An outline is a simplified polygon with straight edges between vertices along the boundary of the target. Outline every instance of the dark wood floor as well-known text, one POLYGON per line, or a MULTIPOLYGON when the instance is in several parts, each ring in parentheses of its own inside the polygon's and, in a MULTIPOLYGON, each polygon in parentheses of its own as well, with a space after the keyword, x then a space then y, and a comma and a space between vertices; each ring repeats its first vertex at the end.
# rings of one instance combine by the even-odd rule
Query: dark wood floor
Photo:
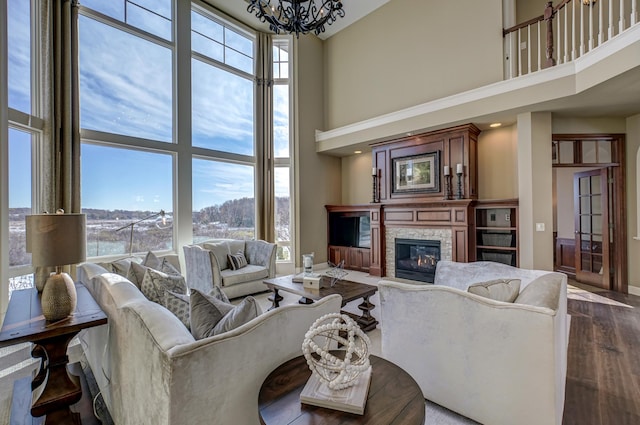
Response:
POLYGON ((563 425, 640 425, 640 297, 605 291, 590 293, 570 290, 567 310, 571 316, 570 340, 568 348, 568 366, 564 416, 563 425))

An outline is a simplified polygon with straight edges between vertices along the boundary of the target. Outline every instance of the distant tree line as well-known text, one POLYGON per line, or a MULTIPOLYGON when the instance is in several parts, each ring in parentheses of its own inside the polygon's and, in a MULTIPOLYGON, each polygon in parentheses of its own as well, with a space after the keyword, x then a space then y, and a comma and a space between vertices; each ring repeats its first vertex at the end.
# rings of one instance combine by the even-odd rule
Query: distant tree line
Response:
MULTIPOLYGON (((222 205, 209 206, 193 213, 194 235, 216 238, 228 237, 245 239, 253 237, 253 230, 255 226, 255 199, 247 197, 225 201, 222 205)), ((124 243, 128 252, 130 231, 115 232, 114 222, 118 220, 118 227, 158 212, 154 211, 111 210, 83 208, 82 212, 86 214, 88 222, 112 222, 109 227, 88 227, 87 232, 87 241, 93 248, 86 254, 93 256, 102 251, 99 244, 124 243)), ((24 231, 25 216, 32 214, 31 208, 9 208, 9 220, 12 224, 9 241, 9 256, 11 266, 31 263, 30 254, 26 253, 24 231), (21 227, 15 223, 22 223, 21 227)), ((159 249, 166 248, 171 239, 172 230, 157 228, 152 221, 146 221, 134 227, 133 252, 141 252, 147 249, 159 249)), ((290 220, 289 197, 276 197, 276 231, 279 240, 290 240, 289 227, 290 220)))

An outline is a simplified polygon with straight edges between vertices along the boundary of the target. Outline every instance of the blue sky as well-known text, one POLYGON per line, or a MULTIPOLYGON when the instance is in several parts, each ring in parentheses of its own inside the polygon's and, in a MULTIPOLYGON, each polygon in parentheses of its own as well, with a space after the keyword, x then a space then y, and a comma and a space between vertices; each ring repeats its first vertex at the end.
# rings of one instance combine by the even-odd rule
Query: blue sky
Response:
MULTIPOLYGON (((173 99, 172 50, 119 30, 80 14, 79 22, 80 54, 80 100, 82 128, 171 143, 173 139, 173 99)), ((85 143, 82 149, 82 204, 84 208, 172 211, 174 157, 169 154, 131 150, 85 143)), ((253 83, 251 79, 225 71, 194 59, 192 65, 192 144, 196 146, 245 155, 254 155, 254 104, 253 83)), ((193 210, 222 203, 227 200, 254 196, 254 168, 250 166, 193 159, 193 210)), ((10 21, 19 23, 9 28, 9 68, 10 107, 29 112, 29 2, 24 0, 8 0, 10 21)), ((191 13, 197 28, 205 35, 194 34, 194 48, 202 53, 215 52, 211 48, 221 36, 237 51, 221 48, 227 63, 250 71, 253 63, 244 54, 252 55, 251 43, 234 32, 214 24, 196 13, 191 13)), ((171 41, 171 0, 135 0, 138 4, 155 12, 150 13, 128 2, 126 11, 127 22, 171 41)), ((288 92, 285 88, 275 90, 276 104, 274 108, 276 149, 277 156, 288 156, 288 92)), ((124 20, 125 1, 83 0, 81 4, 119 20, 124 20)), ((28 184, 15 173, 10 176, 11 206, 18 206, 30 197, 28 184)), ((277 186, 289 186, 282 178, 287 173, 276 173, 277 186)))

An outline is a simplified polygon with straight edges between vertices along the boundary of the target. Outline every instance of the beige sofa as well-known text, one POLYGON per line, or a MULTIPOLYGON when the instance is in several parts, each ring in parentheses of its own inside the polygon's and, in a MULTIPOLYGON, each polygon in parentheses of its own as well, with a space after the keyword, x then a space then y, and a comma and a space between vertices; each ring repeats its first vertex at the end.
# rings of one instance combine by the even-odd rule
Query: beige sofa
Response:
POLYGON ((230 299, 268 290, 262 281, 276 276, 276 244, 260 240, 241 240, 217 239, 183 247, 185 260, 185 274, 187 285, 191 288, 195 288, 208 293, 215 286, 219 286, 230 299), (227 258, 227 254, 235 254, 239 251, 244 254, 248 262, 247 266, 233 271, 227 258))
POLYGON ((567 279, 564 274, 520 269, 492 262, 460 263, 440 261, 437 266, 434 284, 409 284, 382 280, 379 284, 380 303, 382 322, 382 355, 410 373, 421 387, 425 398, 481 423, 493 425, 561 425, 563 416, 568 336, 567 301, 567 279), (503 278, 521 278, 520 295, 529 286, 528 299, 535 299, 530 305, 497 301, 467 292, 469 284, 503 278))
POLYGON ((98 265, 89 263, 78 266, 78 280, 83 282, 108 316, 108 325, 85 330, 80 336, 84 351, 115 423, 119 425, 135 424, 174 425, 191 424, 258 424, 258 394, 260 386, 268 374, 279 365, 301 353, 301 344, 305 333, 316 319, 325 314, 339 311, 342 299, 335 294, 310 305, 288 305, 265 313, 234 330, 196 341, 187 328, 170 312, 162 306, 146 299, 134 284, 122 276, 108 272, 98 265))

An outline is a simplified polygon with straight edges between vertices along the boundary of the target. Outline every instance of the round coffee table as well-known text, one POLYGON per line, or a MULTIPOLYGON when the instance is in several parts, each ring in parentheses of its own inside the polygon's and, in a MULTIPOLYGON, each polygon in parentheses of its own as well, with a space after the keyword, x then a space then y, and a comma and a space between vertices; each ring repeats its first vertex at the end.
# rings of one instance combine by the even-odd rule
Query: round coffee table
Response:
POLYGON ((390 362, 371 354, 372 376, 364 416, 300 403, 300 394, 311 374, 304 356, 297 357, 279 366, 268 376, 261 387, 259 395, 259 412, 261 425, 280 425, 294 422, 298 425, 311 424, 331 424, 336 423, 347 424, 387 425, 392 424, 423 425, 425 421, 425 401, 419 387, 413 378, 401 368, 390 362))

